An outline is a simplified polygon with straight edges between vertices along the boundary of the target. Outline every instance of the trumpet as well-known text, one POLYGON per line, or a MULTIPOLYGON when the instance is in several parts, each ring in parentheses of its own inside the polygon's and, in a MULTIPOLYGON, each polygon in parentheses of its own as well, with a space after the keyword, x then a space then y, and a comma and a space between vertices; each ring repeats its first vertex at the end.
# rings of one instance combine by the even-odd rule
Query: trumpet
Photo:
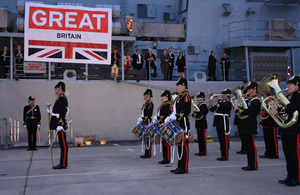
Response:
POLYGON ((218 98, 222 96, 224 94, 215 94, 212 92, 210 92, 209 95, 210 96, 209 101, 211 101, 215 98, 218 98))

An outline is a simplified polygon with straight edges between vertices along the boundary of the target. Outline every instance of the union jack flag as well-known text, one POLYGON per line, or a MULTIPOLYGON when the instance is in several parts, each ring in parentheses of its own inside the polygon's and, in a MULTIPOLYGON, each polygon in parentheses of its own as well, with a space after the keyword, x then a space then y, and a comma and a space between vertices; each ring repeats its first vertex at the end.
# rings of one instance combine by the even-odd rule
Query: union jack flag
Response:
POLYGON ((67 59, 71 60, 73 59, 90 61, 88 60, 98 60, 99 62, 104 61, 108 59, 108 54, 105 50, 109 49, 107 44, 86 43, 78 42, 45 41, 37 40, 28 40, 28 56, 37 58, 58 59, 67 59))

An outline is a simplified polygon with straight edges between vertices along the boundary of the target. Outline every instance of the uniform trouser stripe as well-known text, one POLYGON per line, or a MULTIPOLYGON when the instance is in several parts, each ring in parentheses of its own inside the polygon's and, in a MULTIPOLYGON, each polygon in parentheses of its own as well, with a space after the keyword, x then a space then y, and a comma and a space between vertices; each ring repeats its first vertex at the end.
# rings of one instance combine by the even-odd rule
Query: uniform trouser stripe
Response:
MULTIPOLYGON (((188 145, 186 144, 184 145, 186 152, 186 156, 185 169, 186 173, 188 170, 188 166, 189 154, 188 145)), ((186 143, 186 140, 185 141, 186 143)))
POLYGON ((274 142, 275 150, 275 154, 278 158, 278 148, 277 135, 276 128, 278 127, 273 127, 273 134, 274 142))
POLYGON ((252 138, 253 143, 254 155, 254 165, 255 167, 253 168, 257 169, 258 168, 257 161, 257 152, 255 142, 255 136, 253 133, 252 138))
POLYGON ((61 131, 60 130, 62 139, 64 149, 63 160, 63 167, 66 167, 66 163, 67 151, 66 143, 64 135, 64 133, 65 132, 61 131))
POLYGON ((228 161, 228 156, 229 142, 229 135, 225 135, 225 139, 226 149, 226 158, 228 161))

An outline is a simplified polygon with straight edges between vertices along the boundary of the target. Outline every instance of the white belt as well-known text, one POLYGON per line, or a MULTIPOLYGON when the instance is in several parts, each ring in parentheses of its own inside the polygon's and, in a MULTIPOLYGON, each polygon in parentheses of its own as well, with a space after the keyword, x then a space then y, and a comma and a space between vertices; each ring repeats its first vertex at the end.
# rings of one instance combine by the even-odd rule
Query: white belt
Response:
POLYGON ((52 113, 52 116, 54 116, 58 118, 59 120, 59 113, 55 114, 57 113, 52 113))
POLYGON ((227 129, 226 126, 226 116, 229 117, 229 114, 215 113, 213 114, 216 116, 223 116, 224 126, 225 135, 229 135, 230 133, 231 128, 230 125, 230 120, 229 123, 229 130, 227 134, 226 129, 227 129))

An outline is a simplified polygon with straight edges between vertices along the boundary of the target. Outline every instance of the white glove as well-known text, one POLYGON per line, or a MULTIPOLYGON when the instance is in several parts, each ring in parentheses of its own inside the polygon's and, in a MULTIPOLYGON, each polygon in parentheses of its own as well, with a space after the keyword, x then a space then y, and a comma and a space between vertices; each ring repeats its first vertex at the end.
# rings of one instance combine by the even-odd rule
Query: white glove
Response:
POLYGON ((140 116, 137 120, 137 124, 141 123, 143 120, 140 116))
POLYGON ((166 117, 166 120, 165 118, 164 123, 166 123, 170 121, 176 120, 176 115, 174 114, 169 115, 171 116, 166 117))
POLYGON ((48 114, 52 114, 52 109, 51 106, 49 110, 47 107, 47 112, 48 114))
POLYGON ((156 123, 157 121, 157 116, 153 116, 152 119, 152 123, 156 123))
POLYGON ((37 127, 40 128, 40 124, 38 124, 37 127))
POLYGON ((57 126, 56 130, 59 132, 59 131, 63 130, 63 127, 61 126, 57 126))
POLYGON ((23 125, 24 128, 27 128, 27 125, 23 125))

